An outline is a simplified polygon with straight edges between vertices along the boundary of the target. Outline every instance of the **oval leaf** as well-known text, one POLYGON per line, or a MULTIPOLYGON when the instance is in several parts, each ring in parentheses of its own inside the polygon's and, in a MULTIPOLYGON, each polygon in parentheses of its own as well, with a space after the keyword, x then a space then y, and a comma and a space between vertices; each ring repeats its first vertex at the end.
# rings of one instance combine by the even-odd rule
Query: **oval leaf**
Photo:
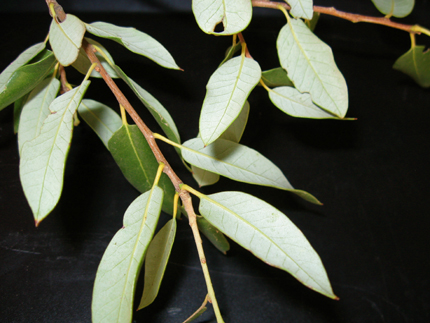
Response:
POLYGON ((54 18, 51 23, 49 39, 51 46, 58 61, 64 66, 69 66, 76 60, 82 44, 82 40, 85 33, 85 24, 80 19, 73 15, 67 13, 66 19, 60 23, 54 18))
MULTIPOLYGON (((136 125, 123 125, 112 137, 108 143, 108 147, 113 157, 127 180, 140 192, 145 192, 151 188, 157 172, 158 164, 146 140, 136 125)), ((159 186, 164 190, 165 196, 163 204, 163 211, 173 215, 173 201, 175 190, 167 175, 163 173, 159 182, 159 186)))
POLYGON ((425 47, 423 46, 413 46, 410 50, 399 58, 394 64, 393 68, 402 72, 408 75, 415 80, 416 83, 425 88, 430 87, 430 51, 428 50, 424 51, 425 47))
POLYGON ((212 224, 244 248, 250 250, 254 255, 270 265, 287 271, 306 286, 326 296, 336 299, 332 289, 325 270, 320 258, 299 229, 281 212, 269 204, 251 195, 240 192, 223 192, 201 197, 199 209, 202 215, 212 224))
POLYGON ((78 109, 79 114, 84 121, 90 126, 99 137, 108 149, 108 143, 114 133, 120 129, 122 125, 122 121, 120 117, 114 110, 107 106, 99 102, 93 100, 85 99, 81 103, 78 109))
POLYGON ((156 40, 147 34, 130 27, 121 27, 111 24, 103 22, 95 22, 90 24, 86 24, 86 28, 89 33, 104 38, 110 39, 117 42, 136 54, 140 54, 152 60, 161 66, 172 69, 180 69, 169 52, 156 40))
POLYGON ((265 157, 256 151, 243 145, 222 139, 219 139, 211 145, 205 147, 200 138, 196 138, 188 141, 183 144, 182 155, 187 162, 198 167, 221 175, 237 181, 253 184, 273 187, 285 190, 290 191, 311 202, 317 204, 321 203, 309 193, 299 190, 294 189, 289 182, 280 169, 265 157))
POLYGON ((377 9, 382 13, 388 16, 392 16, 400 18, 404 17, 408 15, 412 12, 415 2, 415 0, 372 0, 377 9))
POLYGON ((58 202, 62 191, 66 158, 69 150, 72 137, 73 121, 73 116, 82 98, 90 83, 89 81, 85 81, 81 85, 62 95, 55 99, 49 107, 51 113, 45 120, 38 136, 33 140, 25 143, 22 148, 20 163, 20 177, 24 192, 32 210, 37 225, 50 213, 58 202))
POLYGON ((290 5, 291 9, 290 12, 293 16, 297 18, 312 19, 313 15, 313 0, 286 0, 286 2, 290 5))
POLYGON ((261 70, 259 64, 252 59, 242 56, 240 56, 229 60, 218 68, 210 78, 207 85, 207 92, 204 100, 200 117, 199 128, 201 137, 205 144, 208 145, 216 140, 232 123, 237 118, 251 91, 258 83, 261 77, 261 70))
POLYGON ((155 185, 151 190, 143 194, 133 201, 125 213, 123 222, 124 226, 115 235, 109 244, 103 256, 98 268, 93 290, 92 309, 92 322, 132 322, 133 303, 135 291, 135 287, 144 257, 153 235, 159 218, 163 196, 163 190, 155 185))
POLYGON ((150 244, 145 259, 145 266, 144 289, 143 294, 138 309, 139 310, 148 306, 154 301, 158 293, 167 265, 173 245, 177 228, 176 219, 171 219, 156 235, 150 244))
POLYGON ((227 35, 237 34, 245 29, 249 24, 252 18, 252 5, 250 0, 192 0, 192 9, 196 20, 201 30, 208 34, 227 35), (216 27, 222 23, 224 30, 220 32, 215 30, 216 27))
POLYGON ((280 31, 277 41, 278 54, 280 59, 281 66, 287 70, 289 77, 300 92, 309 92, 313 100, 317 105, 341 118, 345 116, 348 106, 348 95, 346 82, 343 76, 336 66, 333 56, 331 48, 323 42, 309 30, 303 21, 289 18, 287 23, 280 31))

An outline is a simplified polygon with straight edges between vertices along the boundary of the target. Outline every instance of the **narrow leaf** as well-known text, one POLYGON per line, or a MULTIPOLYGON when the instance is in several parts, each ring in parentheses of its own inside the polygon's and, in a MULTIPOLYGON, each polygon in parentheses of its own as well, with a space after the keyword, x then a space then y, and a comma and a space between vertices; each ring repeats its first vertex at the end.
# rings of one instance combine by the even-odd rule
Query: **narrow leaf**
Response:
POLYGON ((216 140, 231 124, 238 116, 249 95, 252 90, 258 83, 261 77, 261 69, 257 62, 244 56, 240 56, 229 60, 218 68, 210 78, 207 85, 207 92, 203 104, 199 124, 199 128, 202 139, 207 146, 216 140))
POLYGON ((415 80, 416 83, 425 88, 430 87, 430 51, 428 50, 424 51, 425 47, 423 46, 413 46, 410 50, 399 58, 394 64, 393 68, 402 72, 408 75, 415 80))
POLYGON ((294 86, 292 82, 289 78, 287 72, 281 67, 277 68, 276 68, 262 72, 262 76, 261 78, 264 83, 269 87, 290 86, 294 86))
POLYGON ((173 245, 177 228, 176 219, 171 219, 156 235, 150 244, 145 259, 145 266, 144 289, 143 294, 138 309, 139 310, 148 306, 154 301, 158 293, 167 265, 173 245))
POLYGON ((36 88, 31 91, 20 116, 20 123, 18 135, 18 140, 19 152, 21 152, 24 144, 25 143, 34 139, 39 135, 43 124, 45 120, 51 113, 49 108, 51 103, 53 102, 57 95, 61 85, 59 80, 53 77, 49 77, 40 83, 36 88))
POLYGON ((95 22, 90 24, 86 24, 86 28, 89 33, 104 38, 110 39, 124 46, 129 50, 133 52, 144 56, 152 60, 161 66, 172 69, 180 69, 169 52, 156 40, 147 34, 130 27, 121 27, 111 24, 103 22, 95 22))
POLYGON ((209 34, 226 35, 236 34, 244 30, 249 24, 252 18, 252 6, 251 1, 247 0, 192 0, 192 10, 198 25, 202 31, 209 34), (223 31, 218 31, 214 29, 222 23, 223 27, 223 31))
POLYGON ((291 6, 291 10, 290 11, 293 16, 297 18, 312 19, 313 15, 313 0, 286 0, 287 3, 291 6))
POLYGON ((220 231, 210 223, 203 217, 197 217, 197 221, 198 227, 199 229, 208 240, 220 251, 224 254, 226 254, 230 249, 230 245, 228 241, 221 231, 220 231))
POLYGON ((312 203, 319 204, 321 203, 309 193, 299 190, 294 189, 289 182, 280 169, 265 157, 256 151, 243 145, 226 140, 220 139, 205 148, 201 138, 196 138, 188 141, 183 144, 182 155, 187 162, 198 167, 221 175, 237 181, 253 184, 273 187, 293 192, 312 203))
POLYGON ((199 209, 202 215, 211 223, 244 248, 250 250, 254 255, 270 265, 287 271, 306 286, 331 298, 337 299, 333 292, 325 270, 320 258, 299 229, 281 212, 269 204, 251 195, 240 192, 223 192, 201 197, 199 209))
POLYGON ((133 201, 124 215, 123 226, 115 235, 109 244, 103 256, 98 268, 94 285, 92 305, 92 322, 96 323, 101 322, 119 322, 124 323, 132 321, 133 304, 136 284, 146 251, 150 243, 156 227, 159 218, 163 196, 163 190, 155 185, 151 190, 143 194, 133 201))
POLYGON ((64 66, 69 66, 76 60, 82 44, 82 40, 85 33, 85 24, 80 19, 73 15, 67 13, 66 19, 60 23, 54 18, 51 23, 49 39, 51 46, 58 61, 64 66))
MULTIPOLYGON (((127 180, 140 192, 145 192, 151 188, 157 172, 158 164, 146 140, 136 125, 124 125, 117 131, 116 131, 108 143, 108 147, 113 157, 127 180)), ((165 196, 163 204, 163 211, 173 214, 173 201, 175 190, 167 175, 162 174, 158 185, 164 190, 165 196)))
POLYGON ((278 87, 269 91, 269 96, 274 105, 284 112, 292 116, 297 117, 305 118, 322 119, 339 119, 335 116, 325 111, 319 107, 313 104, 311 96, 307 93, 301 93, 294 88, 285 86, 283 87, 278 87))
POLYGON ((108 143, 114 133, 120 129, 122 125, 122 121, 120 117, 114 110, 107 106, 99 102, 93 100, 87 99, 83 99, 78 109, 79 114, 84 121, 90 126, 99 137, 108 149, 108 143))
POLYGON ((207 295, 204 301, 200 307, 186 320, 182 323, 190 323, 202 315, 207 309, 206 305, 208 301, 208 297, 207 295))
POLYGON ((313 100, 317 105, 341 118, 345 116, 348 106, 348 95, 346 82, 336 65, 333 56, 331 48, 323 42, 309 30, 303 21, 295 19, 289 19, 289 21, 281 30, 277 40, 278 53, 282 67, 286 69, 289 77, 300 92, 309 92, 313 100))
POLYGON ((14 103, 14 133, 17 134, 19 129, 19 125, 20 117, 22 110, 28 98, 29 94, 28 92, 27 94, 23 96, 16 101, 14 103))
POLYGON ((22 147, 20 165, 20 177, 24 192, 32 210, 37 225, 50 213, 58 202, 62 191, 65 165, 68 152, 71 144, 73 125, 73 116, 82 99, 82 98, 90 83, 89 81, 85 81, 79 86, 55 99, 49 107, 51 114, 46 118, 38 136, 34 139, 25 143, 22 147))
POLYGON ((13 72, 5 85, 0 88, 0 110, 14 102, 35 88, 52 70, 57 62, 52 52, 46 50, 47 55, 44 55, 39 61, 26 65, 20 67, 13 72))
POLYGON ((401 18, 405 17, 411 13, 415 4, 415 0, 372 0, 377 9, 382 13, 386 15, 401 18))

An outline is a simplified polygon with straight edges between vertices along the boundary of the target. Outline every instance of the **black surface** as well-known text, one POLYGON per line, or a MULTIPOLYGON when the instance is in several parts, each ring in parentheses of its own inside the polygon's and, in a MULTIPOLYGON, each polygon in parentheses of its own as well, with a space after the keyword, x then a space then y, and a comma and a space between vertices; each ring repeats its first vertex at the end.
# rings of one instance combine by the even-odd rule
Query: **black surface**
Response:
MULTIPOLYGON (((350 99, 349 117, 357 117, 358 121, 322 121, 295 119, 285 115, 272 105, 263 89, 257 88, 250 98, 251 116, 242 142, 256 149, 276 163, 295 187, 307 190, 324 202, 324 207, 313 206, 281 191, 236 183, 223 178, 216 186, 202 190, 207 193, 224 190, 241 190, 265 199, 287 214, 304 233, 322 258, 339 301, 333 301, 305 288, 285 272, 269 267, 235 244, 226 257, 205 242, 206 253, 217 297, 226 322, 428 322, 430 318, 429 271, 429 214, 428 209, 430 92, 417 86, 405 75, 390 69, 396 58, 409 49, 409 37, 407 33, 379 26, 352 23, 323 16, 316 33, 333 48, 336 60, 348 83, 350 99)), ((12 128, 12 108, 0 111, 0 317, 2 322, 89 322, 92 286, 98 264, 109 241, 121 226, 124 209, 139 195, 125 180, 111 157, 99 140, 84 123, 76 128, 67 164, 62 198, 56 209, 36 228, 19 182, 17 144, 12 128)), ((104 20, 120 25, 132 25, 158 39, 173 55, 185 72, 165 70, 146 59, 131 54, 113 42, 103 41, 120 67, 162 102, 175 119, 184 141, 196 135, 200 107, 205 93, 204 85, 221 60, 230 39, 205 35, 198 28, 192 16, 96 15, 78 15, 85 21, 104 20)), ((176 241, 159 297, 152 305, 136 314, 135 322, 181 322, 199 307, 205 295, 204 283, 191 232, 185 220, 179 224, 176 241)), ((0 71, 30 44, 43 40, 50 22, 48 15, 10 15, 0 15, 1 44, 0 71)), ((255 19, 244 35, 254 58, 266 69, 278 66, 274 41, 285 19, 280 15, 275 19, 255 19)), ((116 107, 114 97, 106 91, 102 81, 93 81, 86 96, 116 107)), ((196 186, 170 147, 161 146, 184 181, 196 186)), ((155 131, 159 131, 150 116, 126 88, 122 87, 142 116, 155 131)), ((410 20, 425 25, 429 7, 424 1, 410 20)), ((210 309, 196 322, 215 322, 213 313, 210 309)), ((78 83, 81 76, 70 71, 70 81, 78 83)))

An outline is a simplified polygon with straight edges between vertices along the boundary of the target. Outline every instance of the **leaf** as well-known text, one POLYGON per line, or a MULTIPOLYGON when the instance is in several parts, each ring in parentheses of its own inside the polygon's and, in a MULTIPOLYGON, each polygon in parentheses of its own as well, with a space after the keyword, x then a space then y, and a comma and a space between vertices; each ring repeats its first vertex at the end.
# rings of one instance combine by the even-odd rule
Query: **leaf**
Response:
POLYGON ((318 22, 320 17, 320 13, 318 12, 314 12, 311 20, 306 20, 305 23, 311 31, 314 31, 318 22))
POLYGON ((269 96, 274 105, 284 112, 292 116, 297 117, 305 118, 322 119, 338 119, 337 117, 325 111, 314 104, 313 104, 311 96, 307 93, 301 93, 292 87, 282 86, 284 87, 278 87, 269 91, 269 96))
POLYGON ((124 323, 132 321, 133 304, 136 284, 146 251, 150 243, 158 221, 161 209, 161 205, 163 200, 163 191, 159 186, 154 186, 151 190, 139 196, 128 208, 124 215, 123 226, 115 235, 109 244, 103 256, 98 268, 94 286, 92 304, 92 322, 119 322, 124 323))
POLYGON ((261 78, 266 85, 270 87, 287 86, 294 86, 290 79, 289 78, 287 72, 281 67, 277 68, 276 68, 262 72, 262 76, 261 78))
POLYGON ((187 162, 200 168, 213 172, 240 182, 273 187, 293 192, 311 203, 320 204, 318 200, 309 193, 299 190, 294 189, 278 167, 265 157, 256 151, 243 145, 226 140, 220 139, 206 147, 204 145, 200 138, 196 138, 187 141, 183 144, 182 155, 187 162))
POLYGON ((398 59, 394 64, 393 68, 402 72, 408 75, 414 79, 416 83, 425 88, 430 87, 430 50, 424 51, 425 47, 423 46, 412 46, 412 48, 398 59))
POLYGON ((85 25, 88 32, 99 37, 110 39, 122 45, 132 52, 146 57, 152 60, 161 66, 172 69, 180 69, 169 52, 156 40, 147 34, 130 27, 121 27, 111 24, 103 22, 95 22, 90 24, 85 25))
POLYGON ((204 100, 200 117, 199 129, 203 142, 208 145, 216 140, 231 124, 238 116, 247 99, 248 95, 257 84, 261 77, 261 69, 257 62, 244 56, 240 56, 229 60, 218 68, 210 78, 207 85, 207 92, 204 100))
POLYGON ((207 295, 204 301, 200 307, 186 320, 182 323, 190 323, 202 315, 207 309, 206 305, 208 301, 208 295, 207 295))
POLYGON ((219 176, 219 175, 192 165, 191 166, 192 174, 194 179, 195 179, 199 186, 200 187, 212 185, 218 182, 220 177, 219 176))
POLYGON ((252 18, 252 6, 251 1, 247 0, 192 0, 192 10, 198 25, 202 31, 209 34, 224 35, 229 35, 236 34, 244 30, 249 24, 252 18), (219 32, 214 29, 218 26, 221 22, 223 26, 223 31, 219 32))
POLYGON ((311 0, 286 0, 286 2, 290 5, 291 9, 290 12, 293 16, 297 18, 312 19, 313 15, 313 1, 311 0))
POLYGON ((1 110, 17 100, 35 88, 52 70, 57 62, 52 52, 46 50, 47 56, 43 56, 39 61, 26 65, 20 67, 15 70, 5 84, 0 89, 0 110, 1 110))
POLYGON ((82 44, 82 40, 85 33, 85 24, 80 19, 73 15, 67 13, 66 19, 60 23, 54 18, 51 23, 50 30, 49 41, 53 51, 58 61, 64 66, 69 66, 76 60, 82 44))
MULTIPOLYGON (((85 75, 86 75, 92 64, 85 52, 84 48, 80 48, 77 59, 72 65, 76 70, 85 75)), ((119 78, 115 71, 106 60, 102 54, 98 50, 95 54, 100 61, 102 65, 107 72, 111 78, 119 78)), ((108 58, 111 63, 114 64, 114 60, 108 51, 99 43, 89 38, 85 38, 85 40, 101 49, 108 58)), ((90 76, 93 77, 100 78, 102 77, 99 72, 93 70, 90 76)))
POLYGON ((122 121, 120 117, 114 110, 107 106, 99 102, 93 100, 87 99, 83 99, 78 109, 79 114, 84 121, 90 126, 99 137, 109 150, 108 143, 114 133, 120 129, 122 125, 122 121))
POLYGON ((287 271, 306 286, 326 296, 336 299, 329 282, 326 272, 318 255, 298 228, 281 212, 269 204, 251 195, 240 192, 222 192, 201 197, 199 209, 202 215, 212 224, 244 248, 250 250, 254 255, 270 265, 287 271))
POLYGON ((30 93, 22 111, 20 118, 20 124, 18 134, 18 142, 19 152, 21 153, 23 145, 27 142, 36 138, 40 133, 43 124, 45 120, 51 113, 49 108, 51 103, 53 102, 57 95, 61 85, 59 80, 53 77, 49 77, 43 81, 34 89, 30 93))
POLYGON ((144 290, 138 309, 139 310, 148 306, 154 301, 158 293, 167 265, 173 245, 177 228, 176 219, 171 219, 157 234, 151 242, 148 249, 145 259, 145 267, 144 290))
POLYGON ((221 62, 219 66, 220 66, 233 57, 236 52, 240 51, 242 47, 242 43, 240 42, 239 42, 234 45, 229 47, 226 52, 224 60, 221 62))
POLYGON ((23 107, 26 102, 29 95, 29 93, 27 93, 27 94, 23 96, 16 101, 14 103, 14 134, 16 134, 18 133, 20 117, 23 107))
MULTIPOLYGON (((116 131, 108 143, 108 147, 113 157, 127 180, 140 192, 144 192, 150 189, 155 178, 159 164, 156 160, 146 140, 136 125, 124 125, 117 131, 116 131)), ((171 182, 163 172, 158 185, 164 190, 165 196, 163 203, 163 211, 173 214, 173 199, 175 190, 171 182)))
POLYGON ((411 13, 415 4, 415 0, 372 0, 372 1, 376 7, 380 12, 389 16, 395 16, 393 17, 403 18, 411 13))
POLYGON ((197 217, 197 224, 199 229, 214 246, 220 251, 224 254, 226 254, 230 249, 230 245, 228 241, 221 231, 220 231, 211 224, 203 217, 197 217))
POLYGON ((282 28, 278 37, 277 42, 278 53, 282 67, 287 70, 289 77, 300 92, 309 92, 313 100, 317 105, 341 118, 345 116, 348 106, 348 95, 346 82, 336 65, 333 56, 331 48, 323 42, 309 30, 303 21, 289 18, 289 22, 282 28))
POLYGON ((51 113, 45 120, 38 136, 34 139, 25 143, 22 147, 20 165, 20 176, 25 195, 31 207, 37 225, 50 213, 58 202, 60 197, 63 185, 65 163, 70 147, 72 137, 73 121, 73 116, 82 98, 90 83, 89 81, 84 81, 81 85, 58 97, 53 101, 49 107, 51 113))

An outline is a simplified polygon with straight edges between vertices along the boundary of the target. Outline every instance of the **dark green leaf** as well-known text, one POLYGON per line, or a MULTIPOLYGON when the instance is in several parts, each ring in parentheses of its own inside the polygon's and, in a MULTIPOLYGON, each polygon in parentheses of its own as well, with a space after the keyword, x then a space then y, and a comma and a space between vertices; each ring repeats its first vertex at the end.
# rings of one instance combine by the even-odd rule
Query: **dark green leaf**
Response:
POLYGON ((226 54, 224 59, 220 64, 220 66, 225 63, 225 62, 233 57, 235 53, 241 50, 242 46, 240 42, 239 42, 232 46, 231 46, 227 49, 226 54))
POLYGON ((425 88, 430 87, 430 50, 424 51, 425 47, 423 46, 413 46, 410 50, 399 58, 394 64, 393 68, 402 72, 408 75, 412 78, 421 86, 425 88))
POLYGON ((305 22, 307 26, 308 26, 311 31, 314 31, 320 17, 320 13, 318 12, 314 12, 311 20, 306 20, 305 22))
POLYGON ((287 72, 281 67, 278 68, 276 68, 262 72, 262 81, 269 87, 290 86, 295 86, 289 78, 287 72))
POLYGON ((226 254, 230 249, 230 245, 228 241, 222 232, 220 231, 210 223, 203 217, 197 217, 197 222, 199 230, 203 233, 210 242, 220 251, 224 254, 226 254))

